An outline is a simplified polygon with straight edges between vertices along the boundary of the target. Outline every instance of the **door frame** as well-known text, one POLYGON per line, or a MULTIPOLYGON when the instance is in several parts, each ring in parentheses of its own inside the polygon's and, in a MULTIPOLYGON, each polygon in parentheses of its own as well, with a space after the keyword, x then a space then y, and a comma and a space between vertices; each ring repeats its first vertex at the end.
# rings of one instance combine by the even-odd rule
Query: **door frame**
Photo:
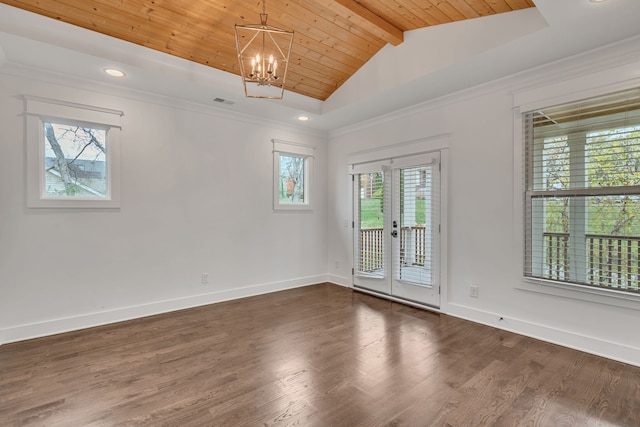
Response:
MULTIPOLYGON (((361 151, 348 154, 348 174, 352 175, 366 163, 381 162, 411 156, 436 152, 440 152, 440 247, 439 260, 440 282, 440 307, 437 308, 394 297, 390 295, 367 290, 359 287, 353 287, 354 271, 353 267, 350 286, 358 291, 375 295, 380 297, 429 310, 444 313, 448 312, 448 219, 447 215, 448 205, 448 151, 450 138, 449 134, 444 134, 380 147, 361 151)), ((348 179, 351 220, 352 227, 349 234, 350 248, 350 265, 355 266, 355 255, 354 229, 355 225, 353 188, 352 178, 348 179)))

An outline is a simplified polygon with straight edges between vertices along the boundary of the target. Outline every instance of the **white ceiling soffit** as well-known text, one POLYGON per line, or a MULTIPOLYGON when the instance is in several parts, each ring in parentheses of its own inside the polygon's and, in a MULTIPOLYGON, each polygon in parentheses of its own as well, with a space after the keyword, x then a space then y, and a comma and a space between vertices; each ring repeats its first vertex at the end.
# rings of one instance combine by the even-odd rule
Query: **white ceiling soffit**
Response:
POLYGON ((534 8, 406 32, 404 43, 396 47, 387 45, 325 102, 288 92, 282 100, 245 99, 238 76, 184 60, 5 5, 0 3, 0 49, 4 50, 5 64, 49 71, 72 78, 95 80, 214 106, 227 110, 285 122, 299 127, 296 117, 303 112, 311 117, 302 127, 329 130, 345 126, 544 64, 639 34, 640 0, 612 0, 602 3, 593 3, 588 0, 534 0, 534 8), (127 78, 113 82, 101 70, 110 65, 126 70, 127 78), (221 105, 212 100, 217 97, 233 101, 234 105, 221 105))
MULTIPOLYGON (((323 104, 323 112, 327 113, 348 105, 360 98, 365 98, 376 93, 387 92, 405 84, 413 84, 420 79, 427 78, 441 70, 453 67, 492 49, 511 43, 524 36, 547 28, 547 23, 535 8, 522 10, 462 21, 405 32, 404 42, 395 47, 388 44, 348 80, 323 104)), ((469 82, 485 81, 493 76, 469 72, 469 82)), ((504 64, 496 64, 498 69, 504 67, 505 72, 509 72, 511 60, 505 59, 504 64)))
POLYGON ((593 3, 588 0, 533 0, 537 7, 529 9, 423 29, 405 33, 405 43, 397 47, 386 46, 324 103, 323 110, 325 116, 335 116, 338 123, 341 117, 347 117, 356 122, 433 99, 490 81, 525 71, 538 66, 572 56, 638 35, 640 30, 637 20, 640 15, 640 0, 609 0, 603 3, 593 3), (386 82, 386 89, 367 93, 367 87, 371 81, 386 82), (413 71, 414 81, 404 77, 401 70, 410 64, 409 68, 423 71, 421 76, 413 71), (403 48, 412 53, 403 58, 397 55, 403 48), (352 100, 366 96, 366 102, 357 103, 352 100), (469 39, 475 40, 472 44, 468 44, 469 39), (411 55, 419 57, 410 60, 411 55))

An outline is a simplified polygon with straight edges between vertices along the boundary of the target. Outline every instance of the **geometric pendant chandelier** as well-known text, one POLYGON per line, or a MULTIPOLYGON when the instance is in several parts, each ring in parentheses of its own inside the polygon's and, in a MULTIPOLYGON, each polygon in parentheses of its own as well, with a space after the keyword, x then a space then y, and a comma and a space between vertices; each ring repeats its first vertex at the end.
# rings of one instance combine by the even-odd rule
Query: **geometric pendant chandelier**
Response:
POLYGON ((235 25, 236 46, 243 84, 246 97, 255 98, 283 99, 284 87, 294 35, 293 31, 289 31, 267 25, 266 2, 262 0, 261 24, 235 25))

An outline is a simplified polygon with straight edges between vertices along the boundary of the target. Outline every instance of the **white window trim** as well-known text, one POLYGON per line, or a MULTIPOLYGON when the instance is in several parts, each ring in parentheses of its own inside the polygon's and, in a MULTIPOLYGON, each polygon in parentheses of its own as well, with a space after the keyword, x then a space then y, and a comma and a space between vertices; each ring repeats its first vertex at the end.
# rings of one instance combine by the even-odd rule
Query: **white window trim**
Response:
POLYGON ((26 132, 25 136, 27 173, 26 178, 27 208, 120 208, 120 144, 121 118, 124 113, 120 111, 46 98, 24 95, 24 112, 26 124, 26 132), (106 156, 107 178, 107 196, 103 198, 57 197, 45 197, 44 192, 44 122, 52 122, 82 124, 107 131, 107 151, 106 156))
POLYGON ((640 85, 640 78, 628 79, 624 68, 609 70, 592 75, 584 76, 568 81, 558 82, 545 86, 514 92, 513 116, 514 124, 513 167, 513 189, 514 211, 513 253, 518 255, 518 263, 521 281, 514 286, 519 290, 636 310, 640 310, 640 295, 611 289, 601 289, 583 285, 560 282, 524 276, 524 264, 525 226, 524 222, 525 204, 523 175, 524 169, 524 132, 522 112, 530 111, 535 109, 579 100, 633 88, 640 85), (597 81, 599 85, 593 85, 597 81))
POLYGON ((309 211, 313 210, 312 202, 314 198, 314 172, 313 162, 315 155, 315 147, 311 145, 285 141, 276 139, 272 139, 273 147, 273 207, 274 211, 309 211), (304 202, 296 203, 282 203, 279 198, 280 160, 281 155, 289 156, 304 157, 304 202))
POLYGON ((348 154, 348 163, 349 173, 357 167, 356 165, 378 161, 386 161, 389 159, 396 159, 409 156, 436 151, 449 148, 450 134, 443 134, 425 138, 423 138, 375 148, 348 154))

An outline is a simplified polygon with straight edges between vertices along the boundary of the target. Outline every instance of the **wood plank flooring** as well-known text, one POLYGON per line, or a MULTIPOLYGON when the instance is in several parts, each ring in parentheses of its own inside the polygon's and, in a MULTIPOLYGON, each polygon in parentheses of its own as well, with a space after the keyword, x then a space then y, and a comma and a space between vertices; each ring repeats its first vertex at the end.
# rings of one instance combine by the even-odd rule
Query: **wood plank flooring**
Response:
POLYGON ((329 284, 313 286, 222 303, 90 329, 0 346, 0 426, 456 426, 640 426, 640 368, 590 355, 466 321, 405 306, 329 284))

